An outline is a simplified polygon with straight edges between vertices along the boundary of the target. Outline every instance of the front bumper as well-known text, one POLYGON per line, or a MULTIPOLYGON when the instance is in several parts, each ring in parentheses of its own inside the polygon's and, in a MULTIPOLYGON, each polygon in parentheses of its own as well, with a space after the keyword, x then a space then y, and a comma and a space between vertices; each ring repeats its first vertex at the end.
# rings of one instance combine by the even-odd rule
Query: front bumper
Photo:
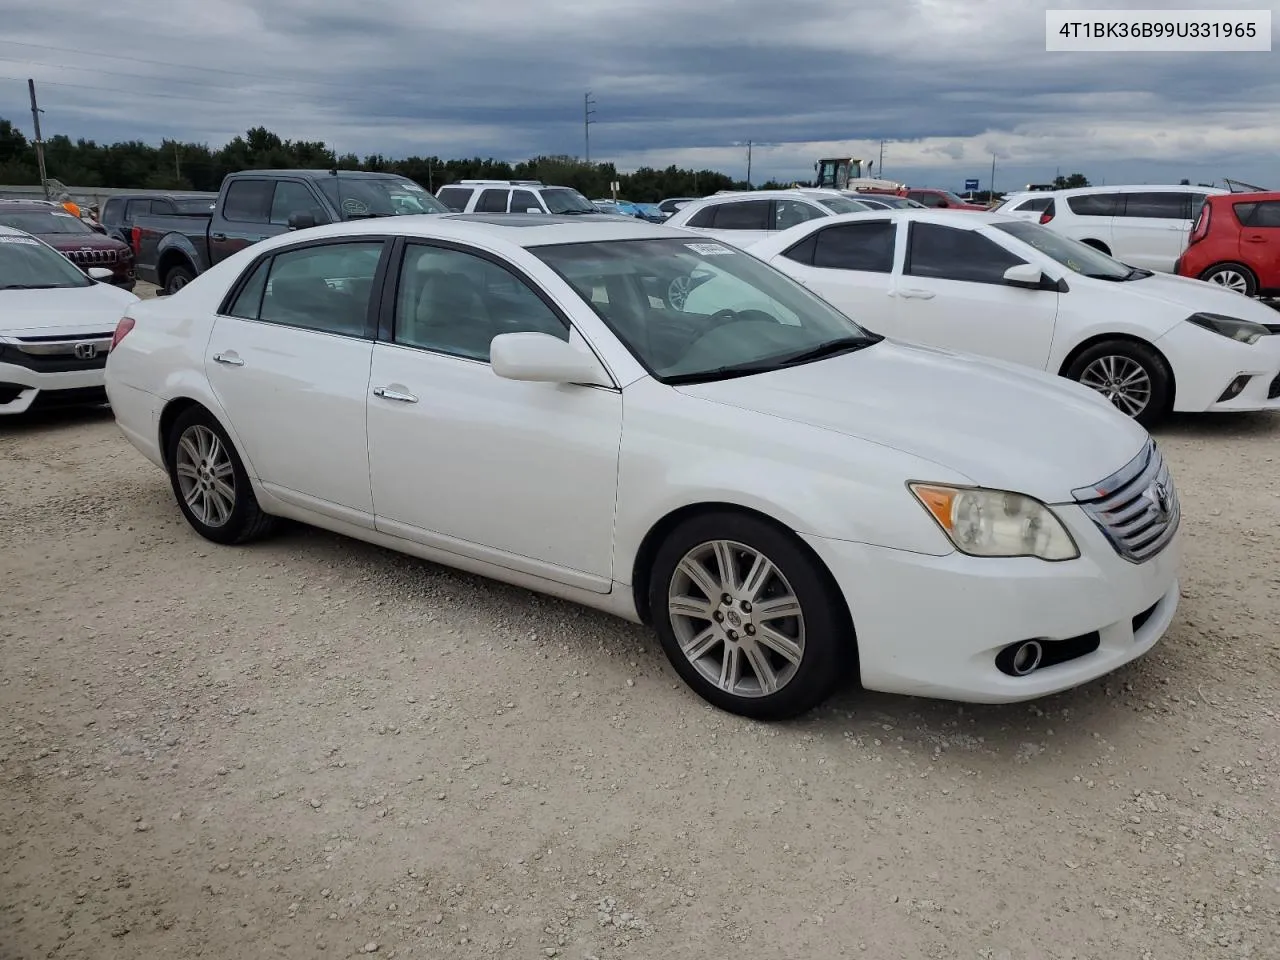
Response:
POLYGON ((47 373, 36 372, 21 366, 0 362, 0 416, 16 415, 43 406, 101 403, 106 400, 103 369, 47 373))
POLYGON ((1253 345, 1233 341, 1187 323, 1180 323, 1155 342, 1170 363, 1175 375, 1175 393, 1173 409, 1178 412, 1244 412, 1280 409, 1280 335, 1266 336, 1253 345), (1248 376, 1247 385, 1235 396, 1226 400, 1220 399, 1236 378, 1248 376))
POLYGON ((856 631, 862 684, 870 690, 979 703, 1019 702, 1066 690, 1100 677, 1147 653, 1168 630, 1177 608, 1181 532, 1157 555, 1141 565, 1123 561, 1079 506, 1054 507, 1074 537, 1083 555, 1075 560, 1055 564, 1032 558, 999 559, 975 558, 956 553, 940 557, 808 536, 804 538, 827 565, 847 598, 856 631), (1023 640, 1061 641, 1096 638, 1097 649, 1019 677, 1004 674, 995 664, 999 651, 1023 640))

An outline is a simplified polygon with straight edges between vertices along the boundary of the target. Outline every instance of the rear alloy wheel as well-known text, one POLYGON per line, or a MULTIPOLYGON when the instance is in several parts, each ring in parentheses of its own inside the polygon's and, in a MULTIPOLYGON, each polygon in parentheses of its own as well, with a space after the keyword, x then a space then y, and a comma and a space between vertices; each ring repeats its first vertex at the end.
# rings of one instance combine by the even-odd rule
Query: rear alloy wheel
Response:
POLYGON ((164 280, 164 292, 168 295, 172 295, 192 281, 196 275, 186 267, 173 267, 167 273, 164 280))
POLYGON ((167 459, 172 486, 180 508, 191 526, 205 539, 224 544, 242 543, 262 535, 274 525, 275 519, 261 511, 242 463, 221 425, 202 407, 192 407, 178 416, 167 439, 167 459))
POLYGON ((1102 394, 1122 413, 1149 428, 1165 416, 1170 406, 1171 394, 1171 378, 1163 361, 1153 349, 1143 344, 1125 340, 1114 340, 1096 344, 1076 358, 1066 372, 1066 376, 1102 394))
POLYGON ((1251 271, 1242 265, 1234 263, 1225 263, 1215 265, 1202 273, 1199 279, 1218 284, 1226 288, 1250 297, 1255 296, 1257 289, 1256 279, 1251 271))
POLYGON ((783 719, 803 713, 827 697, 842 676, 841 666, 854 644, 842 601, 824 570, 789 535, 756 518, 732 514, 707 514, 690 520, 675 531, 657 553, 650 591, 650 606, 664 649, 673 666, 701 697, 727 711, 759 719, 783 719))

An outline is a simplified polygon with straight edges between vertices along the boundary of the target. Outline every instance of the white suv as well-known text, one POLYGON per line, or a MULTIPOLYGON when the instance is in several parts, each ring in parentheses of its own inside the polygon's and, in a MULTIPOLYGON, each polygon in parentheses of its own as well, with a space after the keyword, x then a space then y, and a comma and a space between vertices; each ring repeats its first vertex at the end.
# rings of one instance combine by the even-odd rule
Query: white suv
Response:
POLYGON ((766 190, 719 193, 685 205, 666 221, 667 225, 710 235, 739 247, 746 247, 777 232, 816 218, 870 210, 871 207, 836 190, 799 188, 790 190, 766 190))
POLYGON ((469 213, 599 214, 598 210, 588 199, 575 189, 561 186, 549 186, 535 180, 462 180, 439 189, 436 197, 454 212, 469 213))
POLYGON ((1038 221, 1056 232, 1088 244, 1131 266, 1172 274, 1178 258, 1185 248, 1191 226, 1207 195, 1231 192, 1223 188, 1161 185, 1130 185, 1122 186, 1092 187, 1013 195, 997 208, 1000 213, 1030 219, 1029 214, 1036 213, 1038 221))

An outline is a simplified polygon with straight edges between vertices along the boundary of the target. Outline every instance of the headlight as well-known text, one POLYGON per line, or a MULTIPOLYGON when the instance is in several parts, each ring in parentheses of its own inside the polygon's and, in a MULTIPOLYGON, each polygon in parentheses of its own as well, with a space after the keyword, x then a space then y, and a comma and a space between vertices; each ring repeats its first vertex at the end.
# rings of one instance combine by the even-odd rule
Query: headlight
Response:
POLYGON ((1050 561, 1070 560, 1081 556, 1075 542, 1060 520, 1047 506, 1031 497, 1006 491, 913 483, 908 486, 959 551, 972 556, 987 557, 1035 557, 1050 561))
POLYGON ((1221 315, 1206 313, 1196 313, 1187 318, 1187 321, 1215 333, 1246 344, 1253 344, 1271 332, 1262 324, 1221 315))

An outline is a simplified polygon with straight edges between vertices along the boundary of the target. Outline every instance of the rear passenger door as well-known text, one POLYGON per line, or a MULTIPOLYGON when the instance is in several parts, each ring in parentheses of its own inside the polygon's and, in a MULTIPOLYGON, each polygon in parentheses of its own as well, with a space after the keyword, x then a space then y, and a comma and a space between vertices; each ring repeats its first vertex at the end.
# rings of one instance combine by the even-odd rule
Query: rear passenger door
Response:
POLYGON ((537 196, 531 191, 523 190, 512 190, 509 208, 510 213, 541 213, 545 212, 542 207, 537 196))
POLYGON ((775 265, 804 284, 860 324, 878 333, 897 337, 897 317, 890 299, 897 246, 898 225, 893 219, 885 218, 829 226, 818 230, 774 259, 775 265))
POLYGON ((508 199, 510 191, 505 189, 488 188, 482 191, 477 199, 473 213, 506 213, 508 209, 508 199))
POLYGON ((1113 222, 1113 254, 1122 261, 1133 266, 1160 272, 1171 272, 1182 251, 1191 226, 1191 194, 1187 192, 1161 191, 1123 192, 1113 222))
POLYGON ((383 238, 364 238, 357 241, 316 242, 280 250, 253 263, 221 306, 206 351, 205 372, 250 470, 274 496, 287 503, 364 527, 373 527, 365 417, 371 357, 382 266, 385 243, 383 238))
POLYGON ((1241 258, 1257 275, 1259 289, 1270 292, 1280 288, 1280 201, 1269 200, 1250 204, 1238 204, 1233 207, 1241 221, 1241 229, 1239 246, 1241 258))
POLYGON ((1119 194, 1112 192, 1069 195, 1059 201, 1058 215, 1046 225, 1050 228, 1074 239, 1100 246, 1114 253, 1112 227, 1119 201, 1119 194), (1070 216, 1063 216, 1063 206, 1070 216))

